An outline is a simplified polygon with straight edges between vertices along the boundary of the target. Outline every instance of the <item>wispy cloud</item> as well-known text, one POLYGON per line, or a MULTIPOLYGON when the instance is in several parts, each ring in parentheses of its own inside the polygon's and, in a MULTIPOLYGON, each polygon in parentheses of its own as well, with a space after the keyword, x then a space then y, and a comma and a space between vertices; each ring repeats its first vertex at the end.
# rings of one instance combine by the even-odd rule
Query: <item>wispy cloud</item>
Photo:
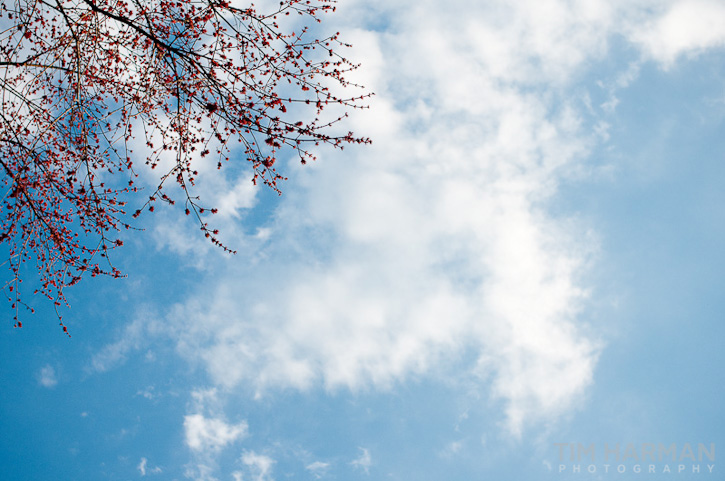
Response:
POLYGON ((102 349, 94 354, 87 369, 90 372, 103 372, 113 368, 126 360, 127 355, 147 345, 149 339, 162 333, 165 333, 165 326, 159 322, 159 318, 157 314, 145 307, 139 307, 135 320, 124 327, 117 341, 107 345, 102 349))
POLYGON ((354 468, 363 470, 367 474, 369 474, 369 470, 372 465, 372 458, 368 449, 360 447, 361 452, 359 457, 350 463, 354 468))
POLYGON ((157 466, 152 467, 148 465, 148 461, 146 457, 142 457, 137 467, 141 477, 143 477, 149 474, 159 474, 163 472, 161 468, 157 466))
POLYGON ((52 366, 48 364, 42 367, 39 372, 37 376, 39 384, 47 388, 51 388, 55 387, 58 383, 57 376, 55 370, 52 366))
POLYGON ((464 446, 464 440, 459 440, 457 441, 451 441, 440 451, 439 455, 444 458, 452 458, 460 453, 464 446))
POLYGON ((241 458, 242 463, 250 470, 253 481, 273 481, 274 478, 271 475, 272 467, 275 462, 271 457, 261 454, 256 453, 253 451, 245 451, 241 458))
POLYGON ((330 463, 323 462, 319 461, 314 462, 309 464, 305 467, 306 470, 311 472, 316 479, 321 479, 327 472, 330 466, 330 463))

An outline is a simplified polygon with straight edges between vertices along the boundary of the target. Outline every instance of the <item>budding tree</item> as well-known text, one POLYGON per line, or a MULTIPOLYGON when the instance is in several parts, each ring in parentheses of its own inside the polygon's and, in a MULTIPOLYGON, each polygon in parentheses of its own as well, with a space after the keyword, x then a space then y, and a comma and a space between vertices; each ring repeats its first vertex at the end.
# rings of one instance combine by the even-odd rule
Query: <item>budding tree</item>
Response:
POLYGON ((198 221, 205 237, 227 251, 206 217, 216 209, 206 207, 192 194, 199 162, 211 162, 220 170, 226 161, 243 158, 250 163, 252 180, 277 189, 282 176, 274 165, 281 151, 295 152, 302 163, 314 159, 311 149, 323 143, 342 148, 343 144, 370 142, 336 127, 348 108, 358 108, 363 95, 340 95, 349 84, 343 76, 356 67, 340 55, 341 42, 336 34, 326 37, 314 34, 321 13, 334 10, 334 0, 284 0, 265 13, 250 5, 239 5, 237 0, 17 0, 3 3, 0 12, 0 167, 2 173, 0 227, 0 240, 8 257, 9 279, 0 287, 15 309, 16 327, 18 307, 25 304, 20 296, 21 268, 26 262, 36 266, 40 281, 37 291, 59 305, 65 302, 64 288, 76 284, 86 275, 122 275, 108 259, 109 252, 123 244, 117 232, 132 228, 133 218, 160 203, 175 205, 198 221), (138 163, 159 169, 158 182, 149 191, 138 186, 138 163), (140 139, 144 147, 139 155, 133 152, 140 139), (330 116, 322 113, 327 106, 339 113, 330 116))

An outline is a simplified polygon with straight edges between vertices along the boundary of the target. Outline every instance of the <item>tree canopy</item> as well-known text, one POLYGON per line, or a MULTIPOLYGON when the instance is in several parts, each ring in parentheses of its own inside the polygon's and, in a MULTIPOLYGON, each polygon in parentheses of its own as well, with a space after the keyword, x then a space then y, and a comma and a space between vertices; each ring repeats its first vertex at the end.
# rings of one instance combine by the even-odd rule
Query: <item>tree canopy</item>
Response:
POLYGON ((21 265, 34 262, 41 281, 37 291, 59 305, 65 302, 64 290, 88 275, 122 276, 121 271, 108 260, 109 251, 123 245, 118 231, 133 228, 133 218, 161 203, 175 205, 198 221, 204 236, 224 250, 233 250, 221 242, 207 215, 217 212, 193 194, 199 162, 210 162, 220 169, 228 162, 249 161, 253 180, 279 191, 280 173, 276 162, 283 151, 295 152, 301 163, 314 159, 313 147, 324 144, 340 148, 349 143, 369 143, 369 139, 340 130, 339 122, 369 94, 345 95, 345 74, 357 67, 340 54, 344 44, 337 33, 329 36, 317 35, 321 14, 335 10, 334 0, 283 0, 266 11, 229 0, 18 0, 1 4, 0 17, 0 166, 2 173, 2 212, 0 216, 0 241, 7 247, 9 278, 0 287, 15 311, 16 326, 23 326, 17 317, 19 307, 27 305, 20 296, 21 265), (139 168, 158 169, 158 184, 150 188, 139 185, 139 168))

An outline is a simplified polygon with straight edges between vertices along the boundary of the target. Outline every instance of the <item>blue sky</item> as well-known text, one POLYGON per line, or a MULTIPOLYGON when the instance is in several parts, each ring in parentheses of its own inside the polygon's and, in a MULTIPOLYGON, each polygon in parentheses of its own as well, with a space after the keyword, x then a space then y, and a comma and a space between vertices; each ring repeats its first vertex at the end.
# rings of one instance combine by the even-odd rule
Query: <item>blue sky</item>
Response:
POLYGON ((23 319, 23 329, 12 329, 9 312, 1 337, 0 468, 4 479, 314 480, 663 479, 720 479, 717 447, 725 446, 722 381, 725 376, 723 274, 725 266, 725 4, 715 0, 463 1, 346 1, 324 25, 354 44, 348 56, 363 64, 354 77, 376 93, 368 109, 349 118, 350 129, 373 138, 373 145, 338 151, 320 150, 318 162, 302 167, 290 162, 283 197, 252 187, 245 169, 228 170, 224 179, 202 171, 201 194, 219 206, 222 235, 239 253, 232 258, 206 244, 193 224, 169 209, 143 218, 145 230, 128 237, 115 260, 129 278, 86 280, 68 294, 73 307, 64 315, 73 339, 62 336, 51 308, 38 301, 38 314, 23 319), (642 459, 649 444, 656 452, 676 444, 675 458, 642 459), (595 449, 571 461, 568 446, 595 449))

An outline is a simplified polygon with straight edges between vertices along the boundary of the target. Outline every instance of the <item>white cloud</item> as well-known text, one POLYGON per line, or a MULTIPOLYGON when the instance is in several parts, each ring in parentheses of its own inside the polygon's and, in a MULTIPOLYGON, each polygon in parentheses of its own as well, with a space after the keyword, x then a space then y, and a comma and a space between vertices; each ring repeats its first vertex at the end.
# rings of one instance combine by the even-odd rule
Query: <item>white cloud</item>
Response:
POLYGON ((146 457, 142 457, 137 468, 139 471, 141 477, 147 476, 147 473, 154 474, 160 474, 163 470, 157 466, 152 467, 148 466, 148 461, 146 457))
POLYGON ((47 388, 52 388, 56 386, 58 382, 55 370, 52 366, 48 364, 41 368, 38 374, 38 382, 43 386, 47 388))
MULTIPOLYGON (((369 110, 352 116, 349 126, 374 140, 373 146, 338 153, 322 150, 319 162, 304 168, 289 166, 290 181, 273 220, 264 226, 265 238, 253 241, 239 233, 239 243, 254 247, 231 261, 200 249, 198 262, 208 265, 193 296, 173 307, 158 325, 166 327, 184 358, 205 367, 214 384, 228 388, 252 386, 260 394, 275 388, 386 389, 417 374, 474 375, 490 381, 491 396, 504 401, 506 429, 519 435, 529 422, 552 419, 573 407, 590 384, 600 347, 595 335, 578 321, 589 292, 579 278, 597 248, 592 236, 573 220, 555 218, 547 212, 547 201, 555 195, 562 176, 579 166, 609 127, 600 121, 596 132, 582 126, 580 103, 567 88, 581 78, 582 70, 605 54, 611 36, 623 32, 655 59, 666 62, 685 52, 720 44, 723 29, 709 28, 710 33, 695 33, 693 21, 705 15, 718 21, 723 7, 711 2, 525 0, 520 2, 418 1, 388 2, 377 0, 342 4, 338 22, 358 18, 390 22, 387 33, 340 25, 356 47, 349 55, 364 65, 356 77, 376 92, 369 110), (467 371, 445 372, 466 350, 478 353, 467 371)), ((219 419, 195 414, 186 417, 187 444, 212 449, 243 435, 219 419)), ((231 183, 222 189, 229 197, 228 222, 255 203, 254 195, 231 183)), ((633 64, 605 88, 610 98, 600 107, 611 115, 617 104, 615 93, 637 79, 638 65, 633 64)), ((95 360, 99 370, 123 357, 133 340, 109 348, 95 360)), ((186 235, 171 223, 164 240, 181 252, 188 247, 186 235)))
MULTIPOLYGON (((475 6, 466 16, 478 29, 463 30, 441 7, 430 4, 411 7, 410 18, 393 37, 358 31, 352 43, 365 47, 352 55, 374 69, 366 74, 377 93, 371 109, 351 119, 354 129, 373 136, 374 145, 341 157, 323 151, 320 163, 296 172, 285 193, 259 264, 244 267, 243 262, 214 267, 214 281, 195 298, 176 307, 168 318, 185 324, 178 330, 179 351, 190 360, 202 360, 215 383, 229 387, 252 384, 260 393, 279 386, 363 389, 389 387, 413 374, 437 371, 471 347, 481 353, 480 372, 496 377, 493 394, 508 401, 509 427, 517 432, 527 417, 551 416, 564 409, 590 383, 596 349, 574 322, 585 291, 577 285, 577 276, 589 253, 588 239, 568 224, 547 217, 541 204, 555 192, 560 171, 585 156, 592 140, 581 131, 575 109, 520 90, 516 84, 525 77, 491 65, 496 62, 471 47, 482 43, 478 35, 505 36, 507 25, 495 25, 475 6)), ((519 50, 500 55, 529 69, 535 56, 554 55, 542 48, 532 53, 519 50)), ((575 64, 569 55, 555 55, 550 61, 552 83, 575 64)), ((581 44, 580 56, 600 40, 596 31, 581 44)), ((570 48, 564 38, 550 39, 542 35, 562 48, 570 48)), ((585 37, 588 29, 567 25, 585 37)), ((523 22, 537 28, 532 16, 523 22)), ((517 35, 528 35, 523 25, 517 35)))
POLYGON ((271 475, 272 467, 275 461, 271 458, 265 455, 255 453, 254 451, 245 451, 241 458, 242 463, 249 469, 252 474, 252 481, 274 481, 271 475))
POLYGON ((223 450, 248 436, 248 425, 245 420, 234 424, 227 422, 223 413, 223 403, 216 388, 208 388, 206 389, 194 389, 191 393, 191 398, 188 408, 188 413, 184 418, 185 443, 192 453, 192 460, 186 467, 186 476, 197 481, 213 481, 218 479, 214 476, 218 469, 217 461, 223 450))
POLYGON ((216 467, 210 466, 203 463, 199 463, 191 465, 187 465, 184 473, 185 477, 192 479, 196 481, 220 481, 212 474, 216 471, 216 467))
MULTIPOLYGON (((606 83, 599 81, 598 86, 608 92, 609 99, 599 106, 606 114, 613 114, 620 101, 616 95, 617 91, 628 87, 632 82, 636 80, 639 74, 640 64, 636 62, 631 62, 626 70, 615 77, 613 81, 606 83)), ((590 106, 590 113, 595 113, 591 111, 591 107, 590 106)))
POLYGON ((367 474, 369 474, 369 469, 372 465, 372 459, 369 450, 365 448, 360 447, 361 454, 358 458, 354 460, 350 463, 353 467, 357 469, 361 469, 367 474))
POLYGON ((248 428, 247 423, 243 422, 236 424, 228 424, 224 420, 217 418, 208 418, 201 414, 193 414, 184 416, 184 426, 186 443, 189 448, 196 452, 209 452, 213 453, 218 451, 230 444, 247 436, 248 428))
POLYGON ((683 0, 674 2, 658 17, 649 21, 642 27, 634 29, 630 35, 633 40, 642 46, 646 53, 657 61, 663 63, 665 67, 670 67, 680 55, 697 54, 709 48, 725 46, 725 4, 718 0, 683 0))
POLYGON ((159 396, 159 394, 155 393, 155 387, 153 386, 148 386, 146 389, 138 390, 136 394, 137 396, 141 396, 149 400, 153 400, 159 396))
POLYGON ((311 472, 316 479, 321 479, 327 472, 330 466, 330 463, 323 462, 319 461, 314 462, 309 464, 304 468, 311 472))

